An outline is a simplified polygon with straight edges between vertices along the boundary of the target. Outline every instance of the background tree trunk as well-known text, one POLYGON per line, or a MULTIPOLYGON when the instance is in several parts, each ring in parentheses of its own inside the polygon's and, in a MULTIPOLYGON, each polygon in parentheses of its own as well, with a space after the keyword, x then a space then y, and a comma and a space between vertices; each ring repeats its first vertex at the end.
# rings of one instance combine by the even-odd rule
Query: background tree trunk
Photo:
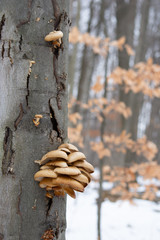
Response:
MULTIPOLYGON (((140 20, 139 35, 137 40, 139 44, 135 48, 135 53, 134 64, 140 61, 145 61, 145 57, 147 49, 147 43, 144 44, 144 40, 147 36, 147 30, 149 15, 150 0, 143 1, 139 4, 139 1, 132 0, 128 2, 122 1, 117 0, 117 38, 119 38, 123 35, 126 36, 127 43, 131 46, 134 46, 135 30, 135 20, 137 13, 137 4, 140 5, 140 20)), ((118 100, 125 102, 126 105, 131 108, 132 112, 132 116, 128 119, 121 117, 121 128, 132 134, 131 135, 133 140, 137 140, 138 122, 140 113, 143 103, 143 93, 137 93, 136 98, 134 93, 130 92, 127 94, 122 90, 120 90, 120 99, 118 100)), ((125 51, 119 51, 119 66, 127 70, 130 66, 129 62, 130 58, 125 51)), ((136 159, 136 154, 129 151, 128 150, 125 156, 124 163, 128 167, 132 162, 132 161, 136 159)))
POLYGON ((0 164, 2 167, 0 173, 0 239, 9 240, 27 240, 29 239, 40 240, 45 231, 49 229, 53 229, 55 239, 61 240, 65 240, 65 211, 66 203, 65 198, 55 196, 52 200, 45 197, 45 191, 39 188, 38 184, 34 181, 33 176, 39 167, 33 161, 39 159, 47 152, 53 149, 66 140, 67 136, 67 59, 69 19, 68 17, 69 1, 61 0, 42 1, 42 0, 35 1, 31 0, 20 1, 16 0, 11 1, 7 0, 1 0, 0 13, 0 44, 1 48, 0 61, 0 158, 0 164), (63 30, 64 35, 60 49, 53 49, 52 44, 45 42, 44 39, 45 35, 54 30, 63 30), (35 127, 32 120, 36 114, 43 114, 39 127, 35 127), (30 63, 35 60, 35 64, 30 63))
MULTIPOLYGON (((70 100, 73 96, 74 82, 76 67, 77 52, 78 48, 78 44, 75 44, 73 47, 71 57, 70 55, 69 62, 69 98, 70 100)), ((79 27, 80 18, 81 6, 81 1, 79 0, 77 0, 77 10, 76 14, 75 27, 76 25, 78 29, 79 27)))

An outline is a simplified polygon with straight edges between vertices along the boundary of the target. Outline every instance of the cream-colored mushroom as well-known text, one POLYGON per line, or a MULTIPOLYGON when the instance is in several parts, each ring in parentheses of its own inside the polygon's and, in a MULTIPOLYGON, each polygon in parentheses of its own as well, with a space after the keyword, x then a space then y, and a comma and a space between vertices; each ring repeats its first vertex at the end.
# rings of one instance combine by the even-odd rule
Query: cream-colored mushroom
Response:
POLYGON ((70 150, 72 152, 78 152, 79 151, 77 147, 76 148, 73 144, 67 143, 63 143, 65 144, 61 144, 58 148, 58 149, 62 148, 66 148, 70 150))
POLYGON ((77 176, 71 175, 70 177, 82 183, 84 183, 88 184, 89 183, 89 179, 88 178, 85 174, 81 173, 80 175, 75 175, 77 176))
POLYGON ((46 163, 50 160, 56 160, 60 159, 58 160, 66 159, 64 160, 68 161, 68 155, 63 151, 58 150, 54 150, 52 151, 51 151, 44 155, 41 160, 36 160, 35 162, 40 164, 41 165, 46 163))
POLYGON ((44 177, 53 178, 57 178, 57 175, 53 170, 49 169, 43 169, 45 170, 41 170, 37 172, 36 173, 34 176, 35 181, 41 181, 44 177))
POLYGON ((54 196, 50 193, 48 192, 47 191, 45 196, 52 199, 53 197, 54 196))
POLYGON ((62 187, 57 185, 57 186, 52 187, 52 190, 62 190, 62 187))
POLYGON ((54 170, 56 168, 53 166, 42 165, 40 168, 42 170, 46 169, 50 169, 54 170))
POLYGON ((61 39, 63 36, 63 32, 61 31, 52 31, 54 32, 50 32, 47 36, 46 34, 45 41, 53 41, 53 44, 55 48, 58 47, 60 47, 61 43, 61 39))
POLYGON ((52 187, 48 187, 50 186, 46 187, 46 191, 52 191, 53 190, 52 187))
MULTIPOLYGON (((68 176, 59 176, 55 179, 52 179, 52 184, 54 185, 56 184, 62 186, 62 188, 68 186, 77 191, 83 192, 84 190, 84 186, 79 182, 73 179, 68 176)), ((43 183, 44 178, 41 182, 43 183)))
POLYGON ((40 181, 39 185, 41 188, 52 187, 57 186, 57 184, 53 184, 52 181, 53 178, 44 178, 40 181))
POLYGON ((60 167, 56 167, 54 170, 55 173, 65 175, 77 175, 81 174, 80 170, 76 167, 72 166, 65 168, 60 167))
POLYGON ((70 187, 65 186, 64 188, 63 186, 64 191, 73 198, 75 199, 76 197, 74 190, 70 187))
POLYGON ((54 190, 54 194, 55 196, 59 196, 60 197, 65 196, 65 193, 63 189, 59 190, 54 190))
POLYGON ((52 166, 65 168, 69 166, 67 165, 66 161, 60 160, 55 159, 57 160, 54 161, 50 161, 43 166, 52 166))
POLYGON ((78 168, 81 172, 82 173, 88 178, 89 182, 90 182, 92 178, 90 174, 83 168, 82 167, 78 167, 78 168))
POLYGON ((33 122, 36 127, 40 124, 40 119, 43 118, 43 115, 39 114, 36 114, 33 119, 33 122))
POLYGON ((35 162, 41 165, 40 170, 34 175, 35 181, 40 181, 39 186, 42 188, 46 188, 47 193, 46 197, 53 198, 52 191, 54 191, 54 195, 58 196, 62 196, 66 193, 72 197, 72 198, 76 198, 75 191, 83 192, 85 188, 91 180, 91 175, 89 174, 94 172, 94 169, 92 165, 86 161, 85 155, 81 152, 79 152, 78 148, 73 145, 68 143, 64 143, 59 146, 57 150, 51 151, 44 155, 41 160, 36 160, 35 162))
POLYGON ((79 160, 85 160, 86 159, 85 155, 81 152, 74 152, 70 154, 69 154, 68 158, 68 162, 69 164, 75 162, 79 160))
POLYGON ((82 161, 77 161, 72 164, 77 167, 81 167, 85 169, 87 172, 92 173, 94 172, 94 169, 92 165, 86 161, 84 160, 80 160, 82 161))
POLYGON ((63 148, 65 147, 61 148, 58 148, 58 149, 67 153, 68 154, 72 153, 71 152, 68 148, 63 148))
POLYGON ((43 118, 43 115, 39 114, 37 114, 36 113, 35 118, 39 118, 39 119, 43 118))

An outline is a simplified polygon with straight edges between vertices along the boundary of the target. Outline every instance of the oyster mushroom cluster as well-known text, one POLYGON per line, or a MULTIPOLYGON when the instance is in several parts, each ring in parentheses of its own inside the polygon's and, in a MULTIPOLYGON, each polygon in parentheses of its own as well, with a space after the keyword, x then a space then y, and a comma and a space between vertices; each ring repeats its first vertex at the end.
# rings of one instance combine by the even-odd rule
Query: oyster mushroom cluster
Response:
POLYGON ((85 155, 77 149, 73 144, 66 143, 59 146, 57 150, 51 151, 44 155, 41 160, 36 160, 35 162, 41 165, 40 169, 34 176, 35 181, 39 181, 39 186, 42 188, 46 188, 47 191, 46 196, 50 198, 53 197, 52 193, 54 190, 54 194, 58 196, 62 196, 66 193, 72 197, 72 198, 76 198, 75 191, 83 192, 85 188, 91 180, 91 173, 95 172, 92 165, 86 161, 85 155))

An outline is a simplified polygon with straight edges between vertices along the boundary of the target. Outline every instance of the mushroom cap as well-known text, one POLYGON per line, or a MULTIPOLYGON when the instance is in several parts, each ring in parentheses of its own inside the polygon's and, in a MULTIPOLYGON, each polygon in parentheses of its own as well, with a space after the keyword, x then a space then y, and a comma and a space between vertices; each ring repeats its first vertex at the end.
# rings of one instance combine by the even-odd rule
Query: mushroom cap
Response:
POLYGON ((64 191, 70 196, 75 199, 76 197, 74 190, 70 187, 66 186, 64 188, 63 186, 64 191))
POLYGON ((36 113, 35 118, 43 118, 43 115, 39 114, 37 114, 36 113))
POLYGON ((54 195, 57 196, 63 196, 61 197, 65 196, 65 193, 63 189, 59 190, 54 190, 54 195))
POLYGON ((58 148, 58 149, 67 153, 68 154, 72 153, 71 152, 68 148, 63 148, 65 147, 61 148, 58 148))
POLYGON ((43 166, 52 166, 65 168, 69 166, 67 165, 66 161, 64 161, 60 159, 61 160, 51 161, 50 161, 43 166))
POLYGON ((47 191, 45 196, 52 199, 53 197, 54 196, 50 193, 48 192, 47 191))
POLYGON ((40 164, 41 165, 46 163, 50 160, 61 160, 63 159, 68 160, 68 155, 63 151, 58 150, 55 150, 51 151, 44 155, 41 160, 38 161, 37 159, 35 162, 40 164))
POLYGON ((79 160, 85 160, 86 159, 85 155, 81 152, 74 152, 68 155, 68 163, 72 163, 79 160))
POLYGON ((60 186, 56 186, 52 187, 52 190, 62 190, 62 187, 60 186))
POLYGON ((77 167, 81 167, 85 169, 87 172, 92 173, 94 172, 94 169, 92 165, 86 161, 84 160, 80 160, 82 161, 77 161, 72 164, 77 167))
POLYGON ((66 148, 70 150, 71 152, 75 152, 79 151, 77 147, 76 148, 73 144, 67 143, 63 143, 65 144, 61 144, 58 148, 58 149, 61 148, 66 148))
MULTIPOLYGON (((73 179, 68 176, 59 176, 55 179, 52 179, 52 183, 53 185, 57 184, 57 185, 62 187, 62 188, 67 186, 72 188, 73 189, 77 191, 83 192, 84 190, 84 186, 79 182, 73 179)), ((41 182, 42 182, 43 185, 43 182, 44 178, 41 182)))
POLYGON ((64 167, 66 168, 59 167, 55 168, 54 171, 55 173, 65 175, 78 175, 82 173, 80 171, 77 167, 71 166, 67 167, 68 168, 64 167))
POLYGON ((84 190, 84 185, 79 182, 73 179, 68 176, 59 176, 56 178, 44 178, 40 181, 39 185, 41 188, 52 187, 54 191, 55 186, 56 187, 70 187, 74 190, 81 192, 85 191, 84 190))
POLYGON ((75 175, 77 176, 71 175, 70 177, 82 183, 84 183, 88 184, 89 183, 89 179, 88 178, 85 174, 81 173, 80 175, 75 175))
POLYGON ((44 177, 53 178, 57 178, 57 175, 53 170, 49 169, 43 169, 45 170, 41 170, 35 173, 34 177, 35 181, 41 181, 44 177))
POLYGON ((44 178, 40 181, 39 186, 42 188, 51 187, 58 186, 54 184, 53 185, 52 180, 54 178, 50 178, 46 177, 48 178, 44 178))
POLYGON ((89 182, 90 182, 92 178, 90 174, 90 173, 87 172, 84 168, 80 167, 78 168, 81 172, 82 173, 88 178, 89 182))
POLYGON ((52 191, 53 190, 52 187, 46 187, 46 191, 52 191))
POLYGON ((54 170, 56 168, 53 166, 43 165, 39 168, 41 169, 39 170, 50 169, 54 170))
POLYGON ((63 37, 63 32, 61 31, 54 31, 52 32, 51 32, 47 35, 45 37, 45 41, 54 41, 58 40, 58 39, 63 37))

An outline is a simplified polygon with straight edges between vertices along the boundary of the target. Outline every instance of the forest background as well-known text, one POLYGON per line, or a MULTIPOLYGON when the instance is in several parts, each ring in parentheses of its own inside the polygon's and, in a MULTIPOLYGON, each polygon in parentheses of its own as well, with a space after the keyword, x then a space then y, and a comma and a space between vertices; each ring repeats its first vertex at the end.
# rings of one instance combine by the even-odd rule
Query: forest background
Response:
POLYGON ((92 0, 85 2, 78 0, 71 3, 72 25, 69 38, 70 44, 69 75, 69 108, 70 112, 69 117, 70 122, 69 133, 70 142, 74 142, 87 154, 87 159, 99 169, 100 174, 98 178, 94 180, 99 182, 98 213, 98 235, 100 240, 100 226, 101 204, 106 198, 113 202, 121 199, 133 202, 134 198, 146 199, 152 201, 159 202, 160 156, 159 146, 160 132, 160 113, 159 109, 160 87, 160 66, 158 65, 160 56, 159 34, 160 24, 160 17, 158 13, 160 9, 160 5, 158 0, 144 0, 108 1, 104 0, 100 1, 92 0), (107 181, 113 184, 110 190, 104 190, 102 184, 107 181), (147 184, 142 184, 142 180, 148 180, 147 184))

